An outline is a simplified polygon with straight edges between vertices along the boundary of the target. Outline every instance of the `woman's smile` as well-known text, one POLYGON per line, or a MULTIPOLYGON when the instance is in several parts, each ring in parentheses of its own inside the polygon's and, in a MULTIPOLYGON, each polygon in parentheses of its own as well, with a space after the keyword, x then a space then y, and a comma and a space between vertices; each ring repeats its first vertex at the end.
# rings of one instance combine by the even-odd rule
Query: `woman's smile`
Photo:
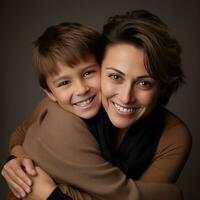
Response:
POLYGON ((112 102, 116 110, 119 114, 126 115, 131 115, 137 111, 139 109, 133 106, 123 106, 117 103, 113 102, 112 102))

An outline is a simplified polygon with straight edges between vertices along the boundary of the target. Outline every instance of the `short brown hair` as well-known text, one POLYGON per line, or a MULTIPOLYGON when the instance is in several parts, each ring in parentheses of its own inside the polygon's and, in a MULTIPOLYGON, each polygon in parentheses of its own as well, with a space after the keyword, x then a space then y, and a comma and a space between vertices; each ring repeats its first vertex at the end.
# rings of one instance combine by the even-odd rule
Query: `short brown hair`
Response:
POLYGON ((51 26, 45 30, 45 32, 35 41, 33 51, 33 62, 35 70, 40 86, 45 89, 48 89, 48 86, 46 82, 46 76, 50 74, 50 75, 59 72, 56 63, 58 61, 68 65, 72 67, 82 61, 86 60, 91 55, 96 57, 97 51, 100 35, 96 30, 90 27, 84 26, 78 23, 65 22, 57 25, 51 26))
POLYGON ((175 92, 178 88, 184 81, 184 76, 183 72, 181 68, 181 60, 180 56, 181 52, 181 48, 177 40, 172 37, 169 33, 167 25, 161 21, 158 17, 151 13, 145 10, 138 10, 129 12, 124 15, 119 15, 109 18, 103 29, 102 38, 99 57, 99 61, 101 62, 107 47, 118 43, 125 43, 132 44, 138 47, 143 49, 145 54, 145 58, 144 62, 146 69, 150 75, 158 81, 161 87, 162 94, 159 100, 161 104, 167 104, 173 92, 175 92))

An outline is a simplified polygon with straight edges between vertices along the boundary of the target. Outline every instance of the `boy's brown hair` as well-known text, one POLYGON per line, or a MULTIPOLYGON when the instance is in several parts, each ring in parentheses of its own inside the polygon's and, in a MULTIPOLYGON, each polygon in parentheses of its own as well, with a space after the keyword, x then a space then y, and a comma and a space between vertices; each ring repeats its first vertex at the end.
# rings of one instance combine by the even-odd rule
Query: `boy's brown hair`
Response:
POLYGON ((90 27, 84 26, 78 23, 70 23, 66 22, 53 26, 51 26, 45 30, 45 32, 35 41, 33 51, 33 62, 37 78, 41 87, 45 89, 49 90, 46 80, 47 75, 50 75, 58 73, 57 63, 58 61, 71 67, 73 67, 81 61, 85 61, 89 56, 94 56, 96 57, 98 45, 99 43, 100 35, 97 31, 90 27))

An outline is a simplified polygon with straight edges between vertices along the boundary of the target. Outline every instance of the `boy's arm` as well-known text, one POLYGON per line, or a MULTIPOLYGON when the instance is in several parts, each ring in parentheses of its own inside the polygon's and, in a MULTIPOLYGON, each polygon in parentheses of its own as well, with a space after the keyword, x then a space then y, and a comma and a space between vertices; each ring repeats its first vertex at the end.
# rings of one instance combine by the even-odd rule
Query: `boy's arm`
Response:
MULTIPOLYGON (((17 156, 22 156, 27 155, 21 147, 20 145, 23 143, 26 133, 26 132, 30 125, 34 123, 47 103, 49 101, 46 99, 44 99, 39 105, 29 118, 26 119, 15 131, 12 135, 11 137, 10 144, 11 153, 17 156)), ((81 197, 84 199, 91 199, 91 197, 85 193, 84 195, 82 192, 81 192, 74 190, 67 189, 70 194, 75 198, 73 199, 80 199, 81 197), (76 192, 73 192, 74 191, 76 192)), ((132 195, 137 197, 138 193, 137 189, 133 182, 130 184, 134 185, 133 190, 134 188, 135 192, 134 191, 130 192, 135 194, 132 195)), ((60 169, 55 166, 56 167, 55 170, 59 172, 60 169)), ((56 151, 55 154, 59 155, 58 151, 57 153, 56 151)), ((57 165, 56 161, 55 159, 55 164, 57 165)), ((90 187, 89 185, 86 187, 90 187)), ((59 143, 58 146, 60 145, 59 143)), ((115 178, 114 176, 113 178, 115 178)), ((97 190, 99 190, 98 188, 97 190)), ((61 140, 62 142, 62 139, 61 140)), ((66 170, 67 172, 67 169, 66 170)))
POLYGON ((11 154, 18 156, 18 154, 21 155, 25 153, 19 148, 17 148, 15 149, 16 146, 21 145, 22 145, 27 131, 30 126, 36 121, 39 115, 47 105, 49 101, 50 100, 46 97, 39 103, 35 109, 28 118, 27 118, 15 129, 11 135, 9 143, 9 149, 11 154))
MULTIPOLYGON (((74 193, 76 197, 76 194, 75 193, 77 192, 73 193, 73 189, 71 190, 70 191, 71 191, 71 195, 74 195, 74 193)), ((144 191, 144 189, 142 189, 143 188, 145 187, 141 187, 141 185, 139 186, 141 189, 139 190, 144 191)), ((149 186, 145 188, 145 190, 146 192, 147 190, 147 188, 152 188, 149 186)), ((78 196, 80 197, 79 194, 78 196)), ((69 192, 69 190, 67 191, 69 192)), ((150 189, 149 191, 151 191, 150 189)), ((152 179, 152 181, 153 181, 153 180, 152 179)), ((158 188, 159 188, 159 187, 158 186, 158 188)), ((155 192, 155 189, 154 190, 155 192)))
POLYGON ((31 179, 27 176, 26 172, 27 173, 32 176, 34 176, 38 173, 36 173, 34 165, 32 161, 25 152, 21 145, 22 145, 25 138, 26 133, 28 129, 37 119, 49 102, 49 99, 46 97, 37 105, 35 109, 28 118, 27 118, 15 129, 11 135, 9 143, 9 150, 11 155, 14 155, 19 158, 11 160, 5 164, 1 172, 1 173, 9 184, 9 186, 12 190, 13 193, 17 194, 17 191, 21 191, 21 193, 24 193, 23 190, 29 191, 29 186, 31 183, 31 179), (23 189, 19 187, 21 186, 19 185, 23 186, 23 189))
POLYGON ((138 199, 139 194, 136 184, 131 180, 127 180, 126 176, 116 167, 114 167, 103 159, 97 143, 95 139, 88 129, 85 123, 81 119, 74 115, 54 106, 48 108, 48 112, 41 124, 41 120, 34 124, 29 131, 29 140, 27 137, 24 144, 25 150, 35 162, 49 174, 59 183, 66 183, 90 194, 98 199, 121 199, 126 195, 129 200, 138 199), (32 140, 34 133, 38 135, 32 140))
MULTIPOLYGON (((60 118, 56 113, 57 119, 56 120, 59 129, 54 130, 53 126, 47 126, 51 129, 47 131, 48 139, 45 135, 45 130, 42 131, 42 136, 40 139, 40 145, 39 150, 41 158, 37 162, 44 168, 60 182, 64 182, 77 187, 80 191, 84 191, 99 199, 139 199, 141 194, 144 199, 159 199, 159 194, 167 197, 171 196, 171 199, 178 199, 174 197, 179 196, 176 186, 161 184, 157 184, 134 182, 126 177, 118 168, 113 166, 108 162, 103 159, 95 139, 88 131, 81 122, 75 121, 70 117, 70 119, 62 117, 60 118), (67 126, 67 123, 63 123, 62 119, 70 125, 76 125, 71 127, 67 126), (57 140, 55 140, 55 135, 54 131, 56 132, 57 140), (43 151, 44 155, 41 154, 43 151)), ((53 119, 47 123, 53 125, 53 119)))

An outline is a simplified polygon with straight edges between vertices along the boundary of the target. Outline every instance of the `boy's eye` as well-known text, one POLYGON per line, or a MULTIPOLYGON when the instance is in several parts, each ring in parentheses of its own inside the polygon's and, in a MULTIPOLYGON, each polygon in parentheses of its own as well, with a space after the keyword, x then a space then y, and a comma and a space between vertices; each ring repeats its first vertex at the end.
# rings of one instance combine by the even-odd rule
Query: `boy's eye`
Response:
POLYGON ((71 82, 69 81, 63 81, 59 83, 58 86, 58 87, 67 85, 71 82))
POLYGON ((89 76, 90 75, 96 71, 93 70, 89 70, 87 71, 82 75, 85 77, 89 76))

